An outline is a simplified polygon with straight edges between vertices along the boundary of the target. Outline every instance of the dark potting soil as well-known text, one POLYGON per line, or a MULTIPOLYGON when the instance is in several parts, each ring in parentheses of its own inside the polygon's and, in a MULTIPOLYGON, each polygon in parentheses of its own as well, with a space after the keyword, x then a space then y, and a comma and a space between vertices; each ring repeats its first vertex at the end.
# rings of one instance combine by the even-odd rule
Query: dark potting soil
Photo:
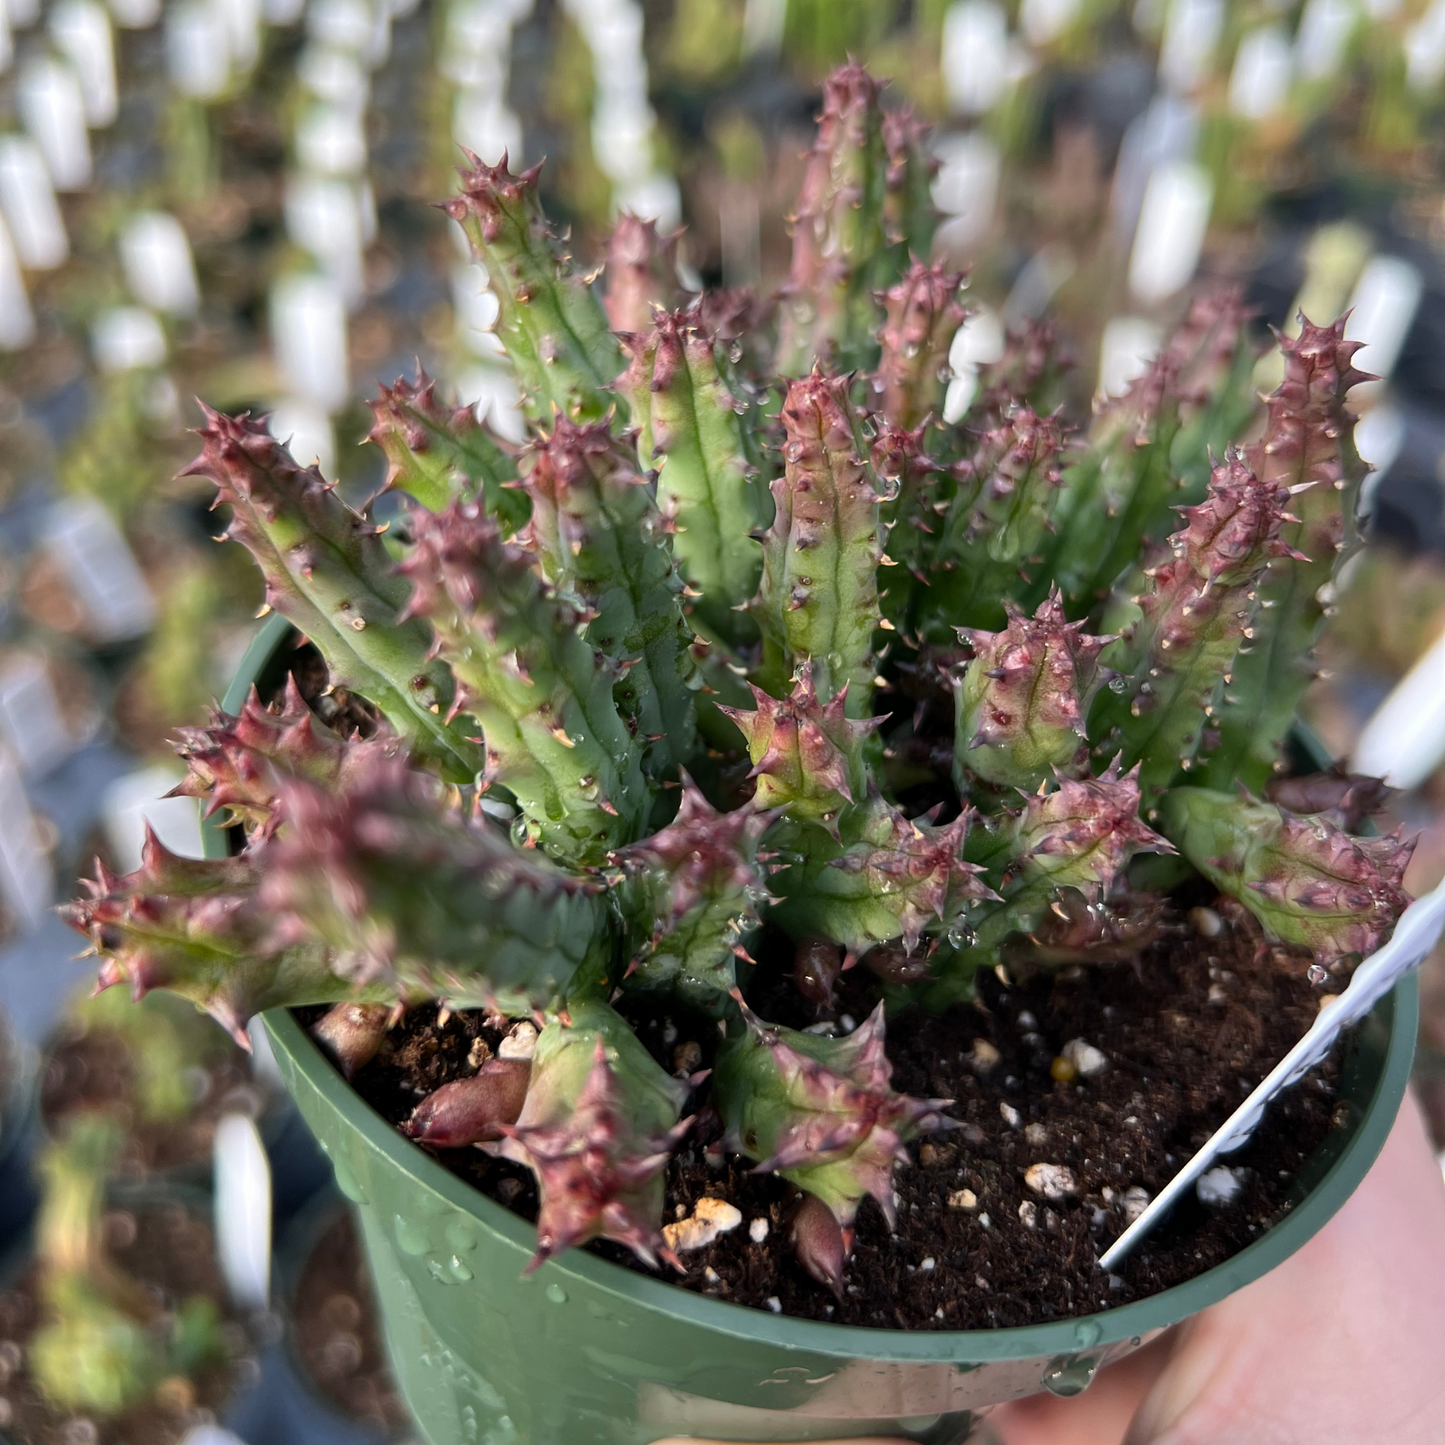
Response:
POLYGON ((410 1420, 390 1374, 381 1339, 370 1277, 350 1212, 343 1212, 323 1231, 302 1269, 291 1309, 292 1338, 297 1359, 313 1387, 349 1418, 367 1422, 389 1431, 404 1428, 410 1420))
MULTIPOLYGON (((1115 1307, 1185 1281, 1235 1254, 1289 1207, 1294 1175, 1333 1127, 1335 1058, 1278 1100, 1247 1148, 1229 1161, 1240 1186, 1230 1203, 1209 1207, 1191 1200, 1113 1276, 1097 1268, 1096 1256, 1120 1233, 1145 1192, 1151 1198, 1306 1030, 1335 979, 1317 987, 1306 976, 1308 957, 1263 947, 1250 917, 1222 900, 1217 914, 1195 915, 1213 938, 1179 916, 1163 937, 1131 963, 1072 967, 1026 978, 990 973, 979 979, 978 1002, 933 1015, 912 1007, 889 1017, 887 1049, 897 1090, 955 1101, 948 1111, 962 1126, 913 1143, 911 1164, 897 1170, 897 1232, 870 1199, 860 1211, 845 1298, 839 1302, 795 1263, 787 1232, 796 1192, 784 1181, 706 1147, 721 1133, 702 1086, 687 1106, 699 1120, 668 1168, 665 1221, 684 1218, 704 1196, 728 1200, 741 1211, 742 1224, 705 1248, 682 1255, 686 1274, 658 1273, 684 1288, 791 1315, 883 1328, 957 1330, 1023 1325, 1115 1307), (1051 1199, 1029 1188, 1024 1175, 1036 1164, 1061 1165, 1073 1175, 1073 1192, 1051 1199), (1069 1078, 1062 1051, 1079 1039, 1103 1055, 1103 1072, 1069 1078)), ((399 1124, 426 1093, 473 1070, 502 1037, 479 1012, 453 1014, 443 1025, 430 1005, 409 1014, 353 1085, 386 1119, 399 1124)), ((767 935, 746 993, 763 1018, 794 1027, 811 1026, 820 1016, 792 987, 787 941, 767 935)), ((718 1034, 705 1019, 630 1014, 640 1036, 670 1071, 708 1067, 718 1034)), ((437 1153, 447 1168, 532 1221, 538 1200, 528 1171, 472 1148, 437 1153)), ((864 968, 844 974, 830 1016, 844 1032, 865 1017, 876 1000, 876 983, 864 968)), ((603 1241, 588 1247, 630 1268, 644 1269, 629 1252, 603 1241)))
POLYGON ((43 1123, 52 1134, 61 1120, 72 1113, 102 1108, 119 1116, 126 1131, 126 1140, 119 1170, 121 1177, 136 1180, 149 1174, 194 1165, 209 1166, 215 1127, 225 1113, 245 1112, 257 1117, 268 1103, 239 1051, 219 1055, 196 1069, 194 1106, 182 1118, 145 1119, 137 1099, 135 1074, 126 1040, 104 1029, 91 1028, 60 1037, 47 1051, 40 1076, 40 1110, 43 1123))
MULTIPOLYGON (((184 1378, 177 1376, 160 1383, 154 1399, 115 1419, 106 1420, 57 1410, 42 1395, 27 1370, 27 1343, 45 1315, 33 1266, 0 1294, 0 1438, 18 1445, 175 1445, 195 1426, 213 1421, 247 1367, 254 1373, 255 1364, 245 1358, 250 1344, 242 1326, 229 1322, 223 1326, 230 1358, 184 1378)), ((210 1298, 225 1312, 225 1290, 216 1265, 211 1231, 207 1223, 177 1203, 160 1203, 109 1212, 105 1221, 106 1248, 122 1271, 145 1287, 164 1308, 196 1294, 210 1298)))

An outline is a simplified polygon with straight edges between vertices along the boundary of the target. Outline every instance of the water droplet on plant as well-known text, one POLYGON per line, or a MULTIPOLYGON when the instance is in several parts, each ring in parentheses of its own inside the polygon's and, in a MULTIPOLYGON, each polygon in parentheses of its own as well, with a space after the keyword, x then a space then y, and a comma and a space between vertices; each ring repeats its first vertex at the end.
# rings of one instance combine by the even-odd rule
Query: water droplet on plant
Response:
POLYGON ((1322 985, 1329 978, 1328 969, 1317 963, 1312 963, 1307 971, 1308 982, 1316 986, 1322 985))
POLYGON ((566 1304, 568 1297, 565 1290, 560 1284, 554 1282, 548 1285, 545 1291, 545 1295, 548 1301, 557 1305, 566 1304))
POLYGON ((729 347, 728 354, 730 361, 734 364, 741 362, 744 353, 744 349, 741 341, 735 340, 729 347))
POLYGON ((784 452, 786 461, 796 463, 802 458, 804 451, 803 443, 794 441, 787 444, 784 452))

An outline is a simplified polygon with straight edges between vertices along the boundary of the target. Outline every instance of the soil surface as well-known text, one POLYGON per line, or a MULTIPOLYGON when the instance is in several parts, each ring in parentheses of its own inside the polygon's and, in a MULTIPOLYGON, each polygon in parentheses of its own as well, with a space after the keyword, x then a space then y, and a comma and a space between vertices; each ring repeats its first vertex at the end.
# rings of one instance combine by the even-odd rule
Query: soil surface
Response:
POLYGON ((119 1115, 127 1134, 118 1173, 134 1181, 152 1173, 196 1165, 209 1172, 215 1126, 225 1113, 244 1112, 259 1118, 269 1101, 253 1081, 246 1060, 238 1051, 220 1054, 194 1069, 194 1106, 181 1118, 145 1119, 138 1106, 129 1046, 120 1035, 92 1027, 60 1038, 47 1051, 41 1071, 40 1110, 45 1129, 53 1134, 59 1121, 72 1113, 102 1108, 119 1115))
MULTIPOLYGON (((231 1359, 188 1378, 175 1377, 162 1383, 154 1401, 110 1421, 58 1411, 47 1402, 26 1370, 26 1344, 44 1315, 37 1295, 38 1275, 33 1266, 0 1294, 0 1438, 22 1445, 175 1445, 195 1426, 212 1421, 246 1370, 255 1371, 254 1361, 244 1358, 249 1344, 241 1325, 224 1326, 231 1359)), ((134 1210, 112 1210, 105 1222, 107 1249, 121 1270, 148 1288, 162 1305, 200 1294, 212 1298, 225 1313, 225 1291, 215 1263, 210 1226, 178 1204, 147 1204, 134 1210)))
MULTIPOLYGON (((1193 1200, 1112 1276, 1097 1269, 1097 1255, 1294 1043, 1341 981, 1310 982, 1307 956, 1264 947, 1249 915, 1223 901, 1215 911, 1179 913, 1163 937, 1132 963, 1082 966, 1017 978, 1002 970, 979 979, 978 1001, 937 1015, 906 1007, 888 1020, 888 1050, 897 1090, 950 1100, 958 1128, 913 1143, 911 1164, 897 1170, 898 1222, 894 1233, 871 1199, 861 1209, 845 1298, 840 1302, 796 1265, 787 1233, 796 1193, 786 1182, 708 1147, 721 1132, 702 1085, 688 1105, 698 1122, 668 1167, 666 1219, 683 1218, 704 1195, 729 1200, 742 1212, 742 1225, 683 1258, 686 1274, 660 1273, 683 1287, 789 1315, 886 1328, 956 1330, 1023 1325, 1115 1307, 1186 1280, 1234 1255, 1290 1206, 1294 1176, 1335 1122, 1334 1059, 1278 1100, 1248 1148, 1229 1160, 1238 1188, 1229 1203, 1206 1206, 1193 1200), (1025 1174, 1038 1164, 1061 1166, 1073 1177, 1069 1191, 1050 1197, 1026 1185, 1025 1174), (1078 1039, 1093 1047, 1101 1071, 1069 1076, 1065 1046, 1078 1039)), ((427 1092, 473 1070, 502 1037, 480 1013, 454 1014, 442 1025, 431 1006, 410 1013, 353 1085, 386 1119, 400 1123, 427 1092)), ((775 1023, 807 1028, 821 1017, 791 984, 791 949, 780 936, 764 935, 746 993, 759 1014, 775 1023)), ((699 1018, 639 1014, 622 1001, 640 1036, 669 1071, 708 1067, 717 1026, 699 1018)), ((528 1171, 470 1148, 437 1154, 450 1169, 524 1217, 535 1220, 536 1191, 528 1171)), ((844 975, 828 1019, 839 1032, 856 1027, 876 1002, 876 981, 861 966, 844 975)), ((616 1245, 588 1246, 630 1268, 644 1267, 616 1245)))
POLYGON ((390 1374, 381 1338, 370 1276, 350 1213, 342 1211, 322 1234, 300 1272, 291 1313, 292 1341, 296 1356, 310 1383, 343 1414, 390 1431, 404 1428, 410 1420, 390 1374))

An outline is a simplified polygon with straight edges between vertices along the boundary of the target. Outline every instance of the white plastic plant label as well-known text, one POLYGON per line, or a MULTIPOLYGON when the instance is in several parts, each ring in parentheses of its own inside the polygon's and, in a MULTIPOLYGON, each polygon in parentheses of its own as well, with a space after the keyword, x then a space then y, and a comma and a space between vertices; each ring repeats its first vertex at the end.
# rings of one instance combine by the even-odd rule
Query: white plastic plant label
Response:
POLYGON ((1213 197, 1213 184, 1206 170, 1191 161, 1167 161, 1155 167, 1146 186, 1130 258, 1128 278, 1130 292, 1143 306, 1155 305, 1178 293, 1195 275, 1206 234, 1213 197))
POLYGON ((0 349, 11 351, 21 350, 34 339, 36 332, 35 321, 16 250, 8 225, 0 218, 0 349))
POLYGON ((165 36, 167 71, 171 84, 179 94, 200 101, 215 100, 225 91, 230 81, 231 61, 227 26, 217 7, 202 0, 176 0, 166 11, 165 36))
POLYGON ((268 1158, 255 1121, 246 1114, 225 1114, 217 1124, 213 1145, 214 1220, 217 1261, 234 1304, 248 1310, 265 1310, 269 1300, 272 1220, 271 1215, 271 1176, 268 1158))
POLYGON ((162 8, 162 0, 109 0, 110 10, 117 26, 128 29, 143 29, 151 27, 160 19, 162 8))
POLYGON ((1360 10, 1354 0, 1309 0, 1301 16, 1296 39, 1296 69, 1301 79, 1312 82, 1329 79, 1336 74, 1344 58, 1345 50, 1360 18, 1360 10))
POLYGON ((996 362, 1002 357, 1005 344, 1004 329, 998 316, 989 307, 981 306, 962 322, 951 340, 948 362, 952 377, 946 390, 943 412, 946 424, 955 424, 967 414, 977 394, 980 368, 996 362))
POLYGON ((1159 61, 1159 76, 1165 88, 1180 94, 1188 94, 1201 85, 1212 71, 1215 53, 1223 28, 1225 13, 1223 0, 1171 0, 1167 13, 1159 61))
POLYGON ((955 0, 945 15, 942 43, 942 70, 950 106, 955 112, 967 115, 981 115, 991 109, 1005 94, 1009 83, 1007 16, 1003 8, 993 0, 955 0))
POLYGON ((41 8, 41 0, 5 0, 5 8, 10 24, 17 29, 27 28, 35 23, 39 19, 41 8))
POLYGON ((367 165, 367 150, 361 115, 352 108, 317 102, 307 108, 295 129, 295 142, 298 161, 303 169, 330 176, 353 177, 361 174, 367 165))
POLYGON ((72 64, 79 79, 86 123, 93 128, 110 126, 115 120, 119 110, 113 36, 110 15, 99 0, 61 0, 50 9, 48 21, 50 35, 57 48, 72 64))
POLYGON ((1406 57, 1406 79, 1411 88, 1422 93, 1433 91, 1445 77, 1445 0, 1435 0, 1406 34, 1404 45, 1406 57))
POLYGON ((745 57, 774 57, 780 52, 786 23, 787 0, 746 0, 743 28, 743 50, 745 57))
POLYGON ((0 748, 0 893, 8 913, 22 931, 31 932, 47 919, 54 899, 55 883, 50 859, 42 845, 40 834, 31 810, 16 760, 6 749, 0 748))
POLYGON ((1221 1158, 1245 1145, 1262 1119, 1267 1104, 1325 1058, 1345 1028, 1361 1020, 1398 981, 1419 966, 1435 948, 1445 927, 1445 887, 1444 883, 1409 906, 1402 915, 1389 942, 1358 965, 1345 991, 1318 1015, 1308 1031, 1098 1261, 1101 1269, 1113 1269, 1166 1217, 1176 1203, 1221 1158))
POLYGON ((1283 108, 1288 97, 1294 63, 1293 46, 1281 27, 1270 25, 1254 29, 1241 36, 1231 74, 1229 92, 1229 106, 1232 113, 1245 119, 1258 121, 1271 117, 1283 108))
POLYGON ((46 667, 40 658, 26 654, 12 657, 0 672, 0 729, 23 774, 30 777, 43 776, 70 754, 76 744, 61 714, 57 698, 46 667))
POLYGON ((359 303, 364 293, 364 247, 356 186, 348 180, 302 174, 288 177, 285 188, 284 213, 289 239, 316 258, 335 283, 348 307, 359 303))
POLYGON ((126 775, 109 784, 101 800, 102 821, 109 847, 122 873, 140 868, 147 824, 170 851, 184 857, 200 858, 203 854, 199 807, 195 799, 167 796, 183 777, 178 769, 168 764, 157 764, 126 775))
POLYGON ((272 341, 278 365, 290 391, 331 413, 343 406, 350 394, 345 301, 335 281, 328 276, 300 273, 280 278, 272 290, 270 309, 272 341))
POLYGON ((1378 254, 1368 262, 1357 281, 1350 302, 1350 313, 1345 332, 1347 338, 1365 343, 1353 359, 1355 366, 1384 380, 1391 375, 1417 312, 1424 288, 1422 275, 1414 265, 1399 257, 1378 254))
POLYGON ((45 531, 46 546, 85 612, 90 633, 98 641, 117 642, 141 636, 154 624, 157 605, 126 541, 106 508, 95 499, 77 498, 58 502, 51 508, 45 531))
POLYGON ((931 188, 932 199, 944 216, 940 227, 941 239, 951 248, 962 250, 979 243, 988 233, 993 223, 1001 174, 1001 155, 995 142, 980 130, 940 136, 932 147, 939 164, 931 188))
POLYGON ((157 318, 142 306, 108 307, 97 314, 91 326, 92 353, 100 370, 113 373, 143 368, 154 368, 163 364, 167 354, 166 338, 157 318))
POLYGON ((1046 46, 1066 32, 1076 19, 1080 9, 1080 0, 1022 0, 1019 13, 1020 27, 1029 44, 1038 47, 1046 46))
POLYGON ((1162 341, 1161 327, 1146 318, 1120 315, 1111 319, 1105 326, 1101 340, 1097 393, 1105 398, 1121 396, 1133 381, 1143 374, 1157 354, 1162 341))
POLYGON ((313 402, 299 398, 290 398, 277 404, 267 419, 268 429, 273 437, 287 447, 298 464, 304 466, 315 464, 325 478, 335 478, 335 445, 334 430, 328 413, 313 402))
POLYGON ((305 9, 305 0, 263 0, 262 13, 267 24, 280 27, 293 25, 300 21, 305 9))
POLYGON ((1445 760, 1445 634, 1441 635, 1396 685, 1361 730, 1350 764, 1351 771, 1382 778, 1393 787, 1409 791, 1421 786, 1445 760))
POLYGON ((361 54, 372 40, 373 10, 367 0, 312 0, 306 12, 307 29, 308 35, 323 44, 361 54))
POLYGON ((122 230, 119 245, 122 266, 128 287, 139 302, 161 313, 181 317, 193 316, 199 308, 199 288, 190 244, 182 223, 174 216, 164 211, 143 211, 129 217, 122 230))
POLYGON ((260 51, 261 13, 260 0, 212 0, 221 13, 226 32, 231 63, 237 71, 247 72, 255 65, 260 51))
POLYGON ((62 265, 69 256, 68 238, 57 200, 42 156, 32 141, 18 135, 0 136, 0 203, 21 265, 27 269, 48 270, 62 265))
POLYGON ((508 367, 480 363, 458 374, 455 383, 459 399, 473 408, 480 419, 488 422, 497 433, 506 440, 518 445, 525 441, 527 433, 515 376, 508 367))
POLYGON ((474 152, 486 164, 497 165, 506 153, 513 170, 519 169, 521 163, 523 136, 520 119, 506 103, 504 93, 496 88, 467 86, 458 89, 453 103, 452 136, 458 145, 474 152))
POLYGON ((57 192, 73 192, 88 188, 92 178, 92 160, 80 81, 73 67, 67 62, 40 54, 25 64, 17 84, 17 108, 26 130, 40 150, 54 188, 57 192))

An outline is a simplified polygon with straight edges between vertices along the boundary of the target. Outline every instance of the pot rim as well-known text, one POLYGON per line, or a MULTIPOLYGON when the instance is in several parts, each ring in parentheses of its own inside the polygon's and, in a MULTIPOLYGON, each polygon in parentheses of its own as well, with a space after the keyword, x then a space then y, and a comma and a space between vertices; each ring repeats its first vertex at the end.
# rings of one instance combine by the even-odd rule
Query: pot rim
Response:
MULTIPOLYGON (((537 1272, 538 1280, 605 1292, 639 1309, 669 1317, 681 1324, 750 1342, 845 1359, 962 1366, 1051 1355, 1071 1356, 1167 1328, 1256 1280, 1301 1248, 1349 1198, 1379 1155, 1409 1081, 1419 1014, 1418 978, 1411 973, 1379 1004, 1371 1019, 1386 1013, 1390 1038, 1378 1078, 1346 1144, 1308 1194, 1260 1236, 1229 1259, 1183 1283, 1116 1309, 1025 1326, 973 1331, 888 1330, 784 1316, 710 1297, 626 1268, 577 1248, 548 1261, 537 1272)), ((402 1136, 346 1082, 287 1009, 262 1014, 269 1039, 328 1106, 337 1111, 390 1166, 473 1217, 516 1252, 520 1272, 535 1250, 535 1227, 454 1174, 422 1148, 402 1136)), ((239 712, 259 671, 293 627, 276 614, 257 632, 222 703, 227 713, 239 712)), ((206 832, 208 856, 223 856, 227 848, 223 831, 210 823, 206 832)))

